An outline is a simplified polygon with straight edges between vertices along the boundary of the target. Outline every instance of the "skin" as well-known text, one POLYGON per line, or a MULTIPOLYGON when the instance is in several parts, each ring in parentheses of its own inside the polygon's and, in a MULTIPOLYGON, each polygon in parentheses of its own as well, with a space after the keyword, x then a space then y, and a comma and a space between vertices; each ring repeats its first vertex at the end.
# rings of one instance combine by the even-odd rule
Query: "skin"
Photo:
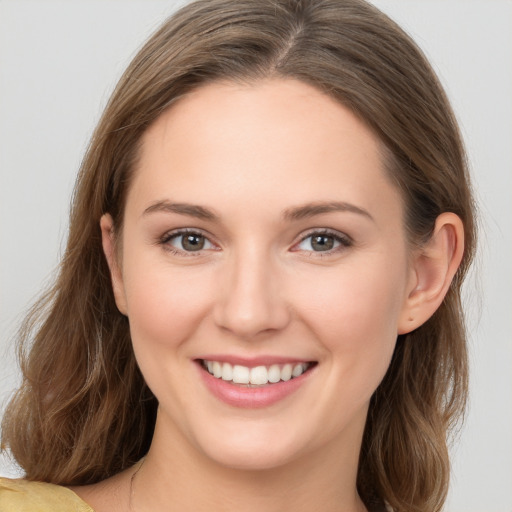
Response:
MULTIPOLYGON (((165 112, 144 134, 140 161, 128 194, 123 231, 117 234, 108 214, 101 221, 105 253, 110 266, 117 306, 129 318, 136 360, 160 404, 153 444, 134 481, 132 509, 138 510, 175 510, 366 511, 356 492, 357 462, 370 398, 387 371, 397 336, 419 326, 439 307, 462 255, 462 224, 454 214, 441 215, 429 245, 413 251, 405 238, 402 197, 383 170, 379 139, 346 108, 305 83, 289 80, 271 80, 250 85, 218 83, 200 87, 165 112), (205 354, 228 354, 244 357, 271 355, 317 362, 310 375, 298 390, 272 406, 259 409, 242 409, 225 404, 213 396, 201 380, 195 360, 205 354), (203 251, 186 252, 176 231, 184 227, 206 237, 203 251), (213 219, 153 206, 162 202, 198 205, 216 215, 213 219), (329 251, 314 250, 308 235, 326 230, 341 240, 329 251), (346 208, 292 216, 294 208, 343 202, 346 208)), ((97 510, 127 510, 132 469, 100 484, 74 489, 97 510)))

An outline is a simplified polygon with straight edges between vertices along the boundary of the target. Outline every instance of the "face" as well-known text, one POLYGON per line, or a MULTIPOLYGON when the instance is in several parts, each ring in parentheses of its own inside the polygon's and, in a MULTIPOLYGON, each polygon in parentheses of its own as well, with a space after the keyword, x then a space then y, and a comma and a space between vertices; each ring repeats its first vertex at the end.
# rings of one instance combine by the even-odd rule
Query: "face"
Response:
MULTIPOLYGON (((119 260, 111 264, 118 307, 128 316, 136 359, 160 406, 157 427, 178 436, 190 449, 226 466, 244 468, 270 468, 335 448, 359 447, 370 398, 385 374, 404 319, 406 298, 412 285, 400 194, 385 175, 377 138, 350 111, 310 86, 297 81, 273 80, 252 85, 210 84, 191 93, 162 115, 144 134, 141 157, 128 194, 119 260)), ((108 236, 109 218, 103 219, 103 230, 108 236)))

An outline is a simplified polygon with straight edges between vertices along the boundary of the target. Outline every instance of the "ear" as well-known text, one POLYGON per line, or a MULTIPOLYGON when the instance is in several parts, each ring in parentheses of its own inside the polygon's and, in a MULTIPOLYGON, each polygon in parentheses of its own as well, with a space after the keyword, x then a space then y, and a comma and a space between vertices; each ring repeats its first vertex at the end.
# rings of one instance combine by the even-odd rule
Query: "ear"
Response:
POLYGON ((109 267, 116 304, 120 312, 125 315, 127 314, 126 300, 122 274, 118 261, 115 249, 114 230, 113 220, 110 214, 104 214, 101 218, 100 223, 102 238, 102 244, 104 253, 109 267))
POLYGON ((410 280, 408 286, 407 294, 398 323, 398 334, 405 334, 419 327, 431 317, 441 304, 449 288, 453 278, 461 262, 464 250, 464 230, 462 221, 455 213, 445 212, 438 217, 435 224, 434 231, 429 241, 418 250, 413 257, 410 280))

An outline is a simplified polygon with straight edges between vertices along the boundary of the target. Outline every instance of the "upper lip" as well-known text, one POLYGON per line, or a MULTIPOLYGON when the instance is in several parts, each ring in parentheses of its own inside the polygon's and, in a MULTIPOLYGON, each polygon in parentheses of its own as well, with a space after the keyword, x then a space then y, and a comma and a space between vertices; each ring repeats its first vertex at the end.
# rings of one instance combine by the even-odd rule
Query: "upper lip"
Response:
POLYGON ((228 363, 232 365, 238 365, 248 367, 250 368, 260 366, 270 366, 274 364, 284 364, 291 363, 289 364, 307 363, 314 362, 310 359, 298 358, 286 356, 263 355, 255 357, 248 357, 225 354, 207 354, 196 359, 198 360, 215 361, 228 363))

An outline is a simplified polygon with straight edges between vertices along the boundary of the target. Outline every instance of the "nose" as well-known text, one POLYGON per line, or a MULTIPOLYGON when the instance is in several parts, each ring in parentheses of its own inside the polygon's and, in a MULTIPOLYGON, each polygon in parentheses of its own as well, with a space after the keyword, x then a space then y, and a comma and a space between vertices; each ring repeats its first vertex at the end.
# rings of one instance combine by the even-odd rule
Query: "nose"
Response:
POLYGON ((222 329, 230 332, 238 338, 247 339, 255 338, 260 334, 284 329, 290 321, 290 308, 286 300, 277 264, 273 264, 270 256, 262 251, 255 250, 246 252, 227 264, 225 268, 220 273, 218 285, 219 297, 215 306, 214 315, 216 324, 222 329))

